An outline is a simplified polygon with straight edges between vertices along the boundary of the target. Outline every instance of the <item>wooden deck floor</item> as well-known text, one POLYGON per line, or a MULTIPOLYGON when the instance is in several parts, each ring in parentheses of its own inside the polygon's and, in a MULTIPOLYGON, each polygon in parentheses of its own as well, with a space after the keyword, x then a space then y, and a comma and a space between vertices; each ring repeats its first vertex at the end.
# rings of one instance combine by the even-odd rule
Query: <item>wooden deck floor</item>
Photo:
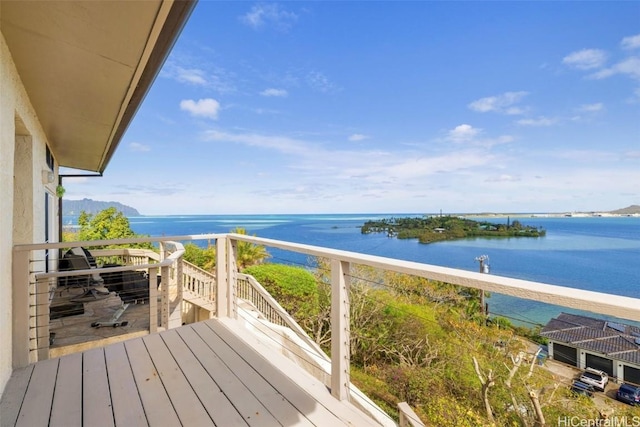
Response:
POLYGON ((214 319, 111 345, 40 362, 14 372, 0 402, 0 426, 65 426, 187 426, 191 427, 208 426, 366 426, 379 424, 348 403, 335 400, 323 385, 283 356, 264 347, 235 321, 214 319))

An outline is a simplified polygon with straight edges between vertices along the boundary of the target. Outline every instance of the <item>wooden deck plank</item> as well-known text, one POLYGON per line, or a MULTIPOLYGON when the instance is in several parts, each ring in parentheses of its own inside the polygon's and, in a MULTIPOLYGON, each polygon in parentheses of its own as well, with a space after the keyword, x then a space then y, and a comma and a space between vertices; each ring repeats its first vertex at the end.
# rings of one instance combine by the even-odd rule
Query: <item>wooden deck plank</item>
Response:
MULTIPOLYGON (((260 367, 254 366, 246 362, 235 350, 234 346, 241 342, 237 340, 224 341, 206 324, 210 322, 202 322, 191 325, 202 338, 224 361, 229 368, 251 391, 266 407, 273 416, 283 425, 314 425, 279 392, 278 388, 266 381, 260 374, 260 367)), ((308 399, 306 404, 311 405, 315 404, 307 395, 303 393, 308 399)), ((245 346, 246 351, 253 352, 250 348, 245 346)))
POLYGON ((110 392, 113 405, 113 412, 115 425, 129 427, 148 426, 146 417, 123 342, 105 347, 105 356, 107 372, 109 379, 110 392))
POLYGON ((24 427, 44 426, 48 425, 56 380, 59 360, 57 359, 49 359, 41 362, 35 365, 33 371, 16 424, 16 426, 24 427))
POLYGON ((51 413, 50 424, 51 427, 73 427, 82 425, 82 379, 83 357, 81 353, 76 353, 64 358, 59 359, 58 373, 55 388, 51 413))
POLYGON ((27 390, 33 372, 34 364, 29 366, 15 370, 6 386, 0 402, 0 427, 9 427, 15 425, 26 394, 27 390))
POLYGON ((179 365, 176 361, 159 334, 153 334, 142 338, 145 344, 167 393, 171 400, 182 425, 189 426, 215 426, 209 415, 202 405, 199 397, 186 379, 179 365))
POLYGON ((148 426, 152 427, 201 425, 234 426, 246 425, 264 427, 277 426, 376 425, 376 421, 368 417, 348 402, 339 402, 332 397, 323 383, 313 377, 265 342, 265 338, 254 335, 235 319, 212 319, 161 333, 38 363, 14 372, 0 401, 0 427, 19 426, 37 427, 42 426, 148 426))
POLYGON ((281 425, 267 409, 247 388, 223 362, 217 354, 202 339, 191 326, 177 329, 175 329, 188 346, 204 368, 213 379, 221 390, 234 405, 247 424, 251 426, 262 427, 280 426, 281 425))
POLYGON ((205 408, 216 425, 221 426, 242 426, 247 424, 226 396, 207 372, 180 336, 176 330, 171 330, 161 334, 164 341, 171 352, 175 359, 180 361, 180 366, 188 382, 189 382, 205 408))
POLYGON ((107 374, 106 363, 104 353, 104 348, 97 348, 82 352, 83 358, 83 425, 92 426, 114 427, 111 397, 109 389, 109 380, 107 374))
POLYGON ((233 347, 255 369, 301 412, 311 420, 314 424, 319 426, 346 423, 356 420, 364 425, 375 425, 376 422, 348 403, 337 401, 330 393, 323 383, 301 369, 290 360, 279 354, 275 354, 272 346, 266 346, 260 341, 269 338, 256 336, 235 320, 223 321, 217 320, 213 322, 202 322, 225 341, 234 342, 233 347), (269 355, 269 359, 265 359, 265 354, 269 355), (283 372, 287 372, 287 376, 283 376, 283 372), (253 346, 248 344, 253 341, 253 346))
POLYGON ((154 366, 150 356, 141 338, 139 338, 124 343, 128 355, 132 370, 147 419, 150 426, 171 426, 180 425, 179 419, 154 366))

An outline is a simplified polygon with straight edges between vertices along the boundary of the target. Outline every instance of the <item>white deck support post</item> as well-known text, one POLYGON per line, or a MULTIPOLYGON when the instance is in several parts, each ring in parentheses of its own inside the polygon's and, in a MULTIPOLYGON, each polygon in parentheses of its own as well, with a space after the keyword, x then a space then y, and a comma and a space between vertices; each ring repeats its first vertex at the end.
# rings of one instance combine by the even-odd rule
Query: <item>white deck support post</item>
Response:
POLYGON ((218 237, 216 241, 216 305, 217 317, 229 317, 227 288, 228 290, 227 257, 226 250, 228 237, 218 237))
MULTIPOLYGON (((160 258, 159 260, 160 262, 164 261, 167 257, 167 251, 166 247, 165 242, 160 241, 159 244, 159 254, 160 258)), ((147 261, 148 263, 148 258, 147 261)))
POLYGON ((350 333, 349 292, 350 282, 349 275, 349 263, 332 258, 331 263, 331 393, 337 400, 349 400, 349 395, 350 333))
POLYGON ((170 286, 169 267, 167 266, 163 266, 160 268, 161 282, 161 320, 160 325, 165 330, 169 330, 169 315, 170 309, 169 302, 170 304, 169 291, 170 286))
POLYGON ((156 333, 158 330, 158 309, 157 305, 158 289, 158 280, 157 282, 158 269, 157 267, 149 268, 149 313, 150 329, 150 333, 156 333))
POLYGON ((237 241, 230 238, 227 238, 227 289, 228 309, 229 317, 237 318, 238 314, 237 309, 237 282, 238 278, 237 255, 237 241))
POLYGON ((17 250, 13 249, 12 279, 12 363, 14 369, 27 366, 30 363, 29 358, 29 339, 30 335, 29 326, 29 281, 30 276, 29 259, 30 250, 17 250))
POLYGON ((36 352, 38 361, 49 359, 49 332, 50 314, 49 310, 50 306, 49 294, 50 294, 49 279, 36 279, 35 289, 36 311, 35 315, 36 345, 36 352))
POLYGON ((182 317, 183 295, 183 268, 182 257, 175 260, 175 265, 173 269, 175 283, 177 288, 176 301, 176 307, 174 310, 172 322, 172 327, 178 327, 182 325, 182 317))

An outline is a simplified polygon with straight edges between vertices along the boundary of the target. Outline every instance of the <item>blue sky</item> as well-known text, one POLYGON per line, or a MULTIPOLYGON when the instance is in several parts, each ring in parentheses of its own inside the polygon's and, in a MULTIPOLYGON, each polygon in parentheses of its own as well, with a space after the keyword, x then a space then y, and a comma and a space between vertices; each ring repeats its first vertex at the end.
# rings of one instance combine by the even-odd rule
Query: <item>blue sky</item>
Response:
POLYGON ((610 210, 640 203, 640 2, 562 2, 486 1, 464 2, 293 2, 271 3, 200 1, 102 178, 65 179, 66 199, 90 198, 125 203, 145 214, 310 213, 547 212, 610 210))

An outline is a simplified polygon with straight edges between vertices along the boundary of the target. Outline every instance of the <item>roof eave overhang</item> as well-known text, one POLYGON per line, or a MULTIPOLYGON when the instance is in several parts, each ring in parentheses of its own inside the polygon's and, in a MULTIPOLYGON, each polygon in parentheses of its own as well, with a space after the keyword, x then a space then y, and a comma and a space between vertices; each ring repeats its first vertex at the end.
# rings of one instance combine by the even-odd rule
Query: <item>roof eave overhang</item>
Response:
POLYGON ((145 61, 140 63, 140 69, 135 73, 139 76, 135 79, 130 90, 130 97, 122 106, 120 118, 114 127, 111 138, 107 142, 102 158, 96 172, 103 173, 117 148, 122 138, 163 65, 193 9, 197 0, 176 0, 171 2, 165 2, 163 6, 168 4, 168 10, 160 12, 166 14, 162 23, 157 23, 161 28, 150 37, 150 41, 147 46, 148 54, 145 61))
MULTIPOLYGON (((44 2, 31 2, 4 0, 0 3, 0 27, 21 81, 47 143, 59 166, 100 173, 104 172, 195 6, 196 0, 97 1, 93 2, 52 0, 44 2)), ((32 114, 26 110, 16 111, 16 133, 28 135, 39 131, 23 125, 21 114, 32 114)))

